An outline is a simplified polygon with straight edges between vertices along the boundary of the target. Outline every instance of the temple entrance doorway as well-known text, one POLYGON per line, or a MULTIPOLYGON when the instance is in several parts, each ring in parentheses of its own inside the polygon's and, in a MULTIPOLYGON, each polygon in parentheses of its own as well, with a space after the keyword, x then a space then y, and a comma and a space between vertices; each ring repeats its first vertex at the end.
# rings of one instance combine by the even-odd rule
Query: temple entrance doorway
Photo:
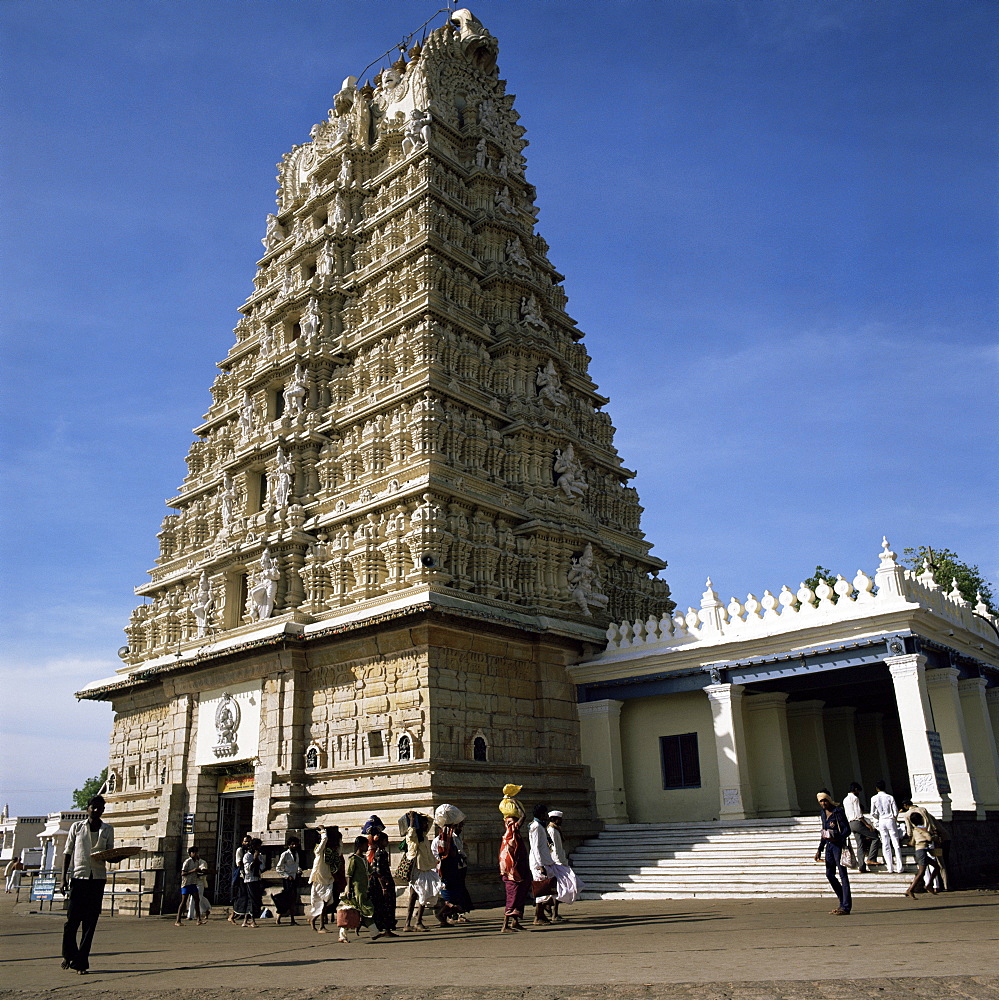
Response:
POLYGON ((219 797, 217 852, 216 863, 215 904, 231 903, 235 848, 251 829, 253 809, 253 790, 223 793, 219 797))

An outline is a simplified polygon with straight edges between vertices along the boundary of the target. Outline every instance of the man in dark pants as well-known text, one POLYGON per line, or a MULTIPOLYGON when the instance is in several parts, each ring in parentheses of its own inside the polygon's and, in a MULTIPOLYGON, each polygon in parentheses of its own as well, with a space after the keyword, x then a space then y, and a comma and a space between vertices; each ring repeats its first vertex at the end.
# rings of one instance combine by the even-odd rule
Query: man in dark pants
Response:
POLYGON ((823 788, 816 796, 822 811, 822 838, 815 856, 815 862, 820 861, 824 852, 827 878, 835 893, 839 903, 838 907, 830 912, 834 915, 850 915, 852 908, 852 901, 849 881, 846 868, 842 863, 842 852, 846 846, 851 832, 843 807, 832 801, 831 794, 823 788))
POLYGON ((86 806, 87 818, 73 824, 68 834, 64 857, 62 891, 69 894, 69 904, 62 945, 63 967, 85 975, 89 969, 89 955, 98 919, 100 915, 107 876, 106 863, 92 859, 92 854, 113 848, 113 828, 101 819, 106 802, 100 795, 92 797, 86 806), (77 939, 77 931, 81 931, 79 945, 77 939))
POLYGON ((869 872, 869 866, 877 864, 877 857, 881 846, 880 837, 877 832, 864 818, 860 795, 863 788, 855 782, 850 785, 848 795, 844 798, 842 806, 852 832, 856 858, 859 872, 864 873, 869 872))

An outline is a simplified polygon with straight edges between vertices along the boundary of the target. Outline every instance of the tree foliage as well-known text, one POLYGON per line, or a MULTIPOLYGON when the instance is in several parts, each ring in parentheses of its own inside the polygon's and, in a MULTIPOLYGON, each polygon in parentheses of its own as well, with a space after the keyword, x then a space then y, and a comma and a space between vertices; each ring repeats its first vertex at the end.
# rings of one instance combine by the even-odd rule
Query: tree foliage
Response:
POLYGON ((107 778, 108 769, 106 766, 99 775, 90 778, 85 781, 81 788, 74 790, 73 795, 73 802, 77 809, 84 810, 87 804, 91 798, 99 793, 107 778))
POLYGON ((927 546, 919 546, 914 548, 904 548, 902 562, 919 573, 922 569, 924 562, 928 562, 933 572, 934 578, 943 590, 950 592, 956 579, 959 592, 973 606, 977 604, 979 594, 992 615, 997 613, 990 584, 984 579, 977 565, 972 566, 962 561, 958 555, 948 549, 933 549, 927 546))
MULTIPOLYGON (((803 581, 805 585, 814 592, 820 583, 824 582, 833 587, 837 578, 830 570, 820 565, 816 565, 814 574, 803 581)), ((834 601, 838 600, 838 596, 834 593, 832 600, 834 601)))

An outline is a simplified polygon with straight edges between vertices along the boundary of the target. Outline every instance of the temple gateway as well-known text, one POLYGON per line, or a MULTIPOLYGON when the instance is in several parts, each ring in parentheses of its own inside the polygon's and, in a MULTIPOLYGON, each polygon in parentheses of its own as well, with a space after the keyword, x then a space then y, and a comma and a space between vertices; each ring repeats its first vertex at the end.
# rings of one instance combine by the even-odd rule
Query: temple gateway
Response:
POLYGON ((115 713, 106 797, 119 842, 141 844, 169 887, 190 842, 217 865, 216 900, 224 902, 234 844, 248 830, 271 845, 331 822, 355 833, 372 812, 391 825, 404 811, 454 801, 466 812, 470 862, 494 873, 502 784, 520 782, 531 800, 558 803, 576 840, 612 823, 791 815, 809 806, 810 785, 854 774, 825 743, 850 747, 850 765, 906 782, 947 816, 959 808, 980 821, 999 806, 996 745, 997 642, 975 611, 910 580, 883 559, 876 585, 722 607, 710 588, 700 611, 679 616, 640 526, 641 505, 614 445, 614 430, 546 243, 535 227, 535 190, 525 177, 525 131, 497 70, 497 41, 468 10, 460 10, 366 84, 348 76, 323 121, 279 163, 277 203, 263 227, 263 254, 187 460, 188 473, 159 531, 159 555, 127 628, 119 673, 89 685, 77 696, 111 702, 115 713))

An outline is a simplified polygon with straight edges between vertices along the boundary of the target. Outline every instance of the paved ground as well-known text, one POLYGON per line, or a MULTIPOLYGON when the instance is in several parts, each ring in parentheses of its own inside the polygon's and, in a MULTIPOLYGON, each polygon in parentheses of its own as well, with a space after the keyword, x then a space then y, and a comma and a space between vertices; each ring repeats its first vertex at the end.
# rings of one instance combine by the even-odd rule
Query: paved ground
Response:
POLYGON ((11 896, 0 895, 0 998, 52 996, 69 1000, 301 1000, 320 996, 337 1000, 668 1000, 681 997, 702 1000, 849 1000, 871 996, 886 1000, 999 999, 999 893, 960 892, 912 902, 904 898, 865 900, 852 917, 830 917, 831 900, 589 902, 565 909, 571 919, 563 924, 500 936, 500 910, 476 911, 467 925, 373 942, 364 933, 349 946, 337 944, 334 935, 317 936, 305 926, 239 929, 214 913, 208 926, 176 928, 165 918, 104 917, 98 926, 90 976, 81 977, 59 969, 61 916, 12 914, 11 896))

